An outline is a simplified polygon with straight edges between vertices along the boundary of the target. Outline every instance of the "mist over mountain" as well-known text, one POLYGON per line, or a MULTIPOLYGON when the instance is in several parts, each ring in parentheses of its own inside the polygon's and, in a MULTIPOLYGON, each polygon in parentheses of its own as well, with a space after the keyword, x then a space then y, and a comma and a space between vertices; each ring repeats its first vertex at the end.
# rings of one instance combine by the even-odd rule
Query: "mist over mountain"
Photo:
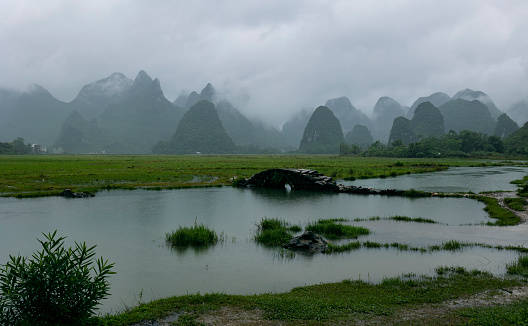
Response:
POLYGON ((494 135, 495 135, 501 138, 505 138, 509 136, 511 134, 519 129, 519 128, 518 124, 511 119, 505 112, 498 117, 495 129, 494 135))
POLYGON ((429 102, 437 108, 443 104, 451 100, 450 96, 444 93, 440 92, 438 92, 426 97, 419 97, 411 106, 408 112, 407 113, 407 118, 411 119, 413 117, 415 110, 418 106, 420 104, 425 102, 429 102))
POLYGON ((471 101, 475 100, 479 101, 487 106, 492 118, 495 119, 502 113, 496 106, 488 95, 480 91, 474 91, 470 89, 466 89, 458 92, 453 96, 452 100, 458 99, 462 99, 467 101, 471 101))
POLYGON ((446 131, 452 130, 458 132, 465 130, 473 131, 491 135, 494 133, 496 121, 492 117, 487 106, 478 100, 469 101, 458 98, 446 103, 438 107, 444 118, 444 125, 446 131))
POLYGON ((61 147, 67 149, 68 153, 77 154, 96 152, 101 152, 105 140, 104 135, 95 118, 90 121, 88 121, 81 116, 77 111, 72 111, 65 121, 63 122, 59 136, 54 145, 54 147, 61 147))
POLYGON ((131 80, 121 73, 114 73, 107 77, 86 85, 82 88, 76 98, 69 104, 84 117, 90 119, 99 116, 106 108, 109 104, 119 104, 134 95, 138 94, 151 84, 153 80, 147 73, 141 70, 136 77, 135 80, 131 80))
POLYGON ((509 107, 507 111, 509 116, 520 125, 524 125, 528 120, 528 99, 524 99, 516 102, 509 107))
MULTIPOLYGON (((223 127, 240 152, 258 152, 265 149, 272 152, 289 151, 299 147, 314 109, 306 108, 292 115, 282 126, 281 131, 258 120, 250 120, 228 99, 229 92, 219 94, 210 82, 199 93, 194 91, 186 95, 181 95, 171 103, 163 94, 159 79, 153 79, 142 69, 133 80, 118 72, 83 86, 74 100, 68 103, 57 100, 42 86, 32 85, 22 92, 0 88, 0 141, 8 142, 18 137, 24 138, 26 142, 65 148, 70 153, 100 152, 113 153, 151 153, 151 148, 160 141, 168 141, 186 110, 203 99, 213 103, 223 127)), ((384 96, 379 98, 373 109, 371 119, 363 112, 355 108, 347 96, 328 99, 325 104, 339 122, 342 133, 346 134, 347 142, 366 144, 372 139, 387 143, 396 118, 402 116, 410 120, 413 132, 418 136, 437 136, 441 134, 443 121, 443 132, 467 130, 506 137, 516 129, 514 121, 528 121, 528 101, 521 100, 507 110, 512 119, 502 115, 489 96, 482 92, 466 89, 456 93, 452 99, 446 94, 439 92, 417 99, 406 114, 407 108, 390 97, 384 96), (416 110, 424 103, 430 103, 427 110, 416 110)), ((251 108, 242 107, 246 113, 251 108)), ((396 126, 403 127, 402 120, 396 126)))
POLYGON ((339 152, 340 144, 344 142, 344 138, 340 122, 329 108, 325 106, 319 106, 314 112, 310 118, 308 123, 304 131, 300 144, 299 151, 306 153, 325 153, 330 154, 339 152))
POLYGON ((394 118, 393 124, 391 128, 389 137, 388 144, 393 144, 397 141, 401 141, 403 145, 408 145, 419 140, 413 128, 410 120, 402 116, 394 118))
POLYGON ((31 84, 25 91, 20 94, 10 115, 0 127, 0 139, 5 140, 12 140, 18 137, 26 138, 25 140, 33 143, 37 142, 47 144, 52 144, 57 138, 62 123, 71 112, 71 108, 64 102, 58 100, 52 96, 48 90, 41 86, 36 84, 31 84))
POLYGON ((345 142, 349 144, 356 145, 363 149, 364 149, 371 145, 374 141, 371 133, 367 126, 359 125, 355 125, 352 130, 346 134, 345 138, 345 142))
POLYGON ((339 120, 342 127, 343 133, 347 133, 352 130, 355 125, 359 124, 367 126, 371 126, 371 122, 367 115, 362 112, 354 107, 346 96, 337 98, 331 99, 326 102, 325 106, 332 110, 334 114, 339 120))
POLYGON ((403 107, 395 100, 389 97, 384 96, 384 97, 379 98, 373 109, 373 120, 374 126, 372 132, 375 140, 379 140, 384 143, 387 142, 393 122, 395 118, 401 116, 405 116, 405 111, 403 107))
POLYGON ((418 105, 415 110, 411 122, 411 126, 414 133, 418 136, 426 137, 431 136, 437 137, 442 136, 445 132, 444 119, 439 109, 434 105, 428 101, 427 102, 423 102, 418 105))
POLYGON ((105 151, 113 153, 150 153, 152 146, 160 140, 165 140, 170 138, 174 132, 174 128, 183 116, 184 110, 174 105, 164 97, 159 80, 155 79, 151 84, 138 95, 133 96, 120 104, 110 104, 101 115, 98 120, 100 125, 107 137, 109 149, 105 151))
POLYGON ((224 128, 219 118, 218 113, 213 103, 203 100, 193 105, 184 115, 178 124, 175 132, 171 139, 167 142, 160 142, 154 147, 153 152, 160 154, 194 154, 198 152, 205 154, 223 154, 235 152, 235 145, 224 128))
POLYGON ((255 146, 261 148, 289 149, 290 147, 282 134, 276 129, 270 126, 266 126, 262 122, 256 121, 251 121, 245 116, 227 99, 219 95, 211 83, 208 83, 199 94, 193 90, 187 97, 181 96, 177 99, 181 104, 185 99, 185 108, 188 108, 200 101, 208 101, 214 104, 224 128, 233 141, 236 146, 255 146))
POLYGON ((298 112, 291 116, 283 125, 281 131, 284 136, 289 144, 297 149, 303 136, 304 130, 307 124, 315 109, 311 108, 303 108, 298 112))

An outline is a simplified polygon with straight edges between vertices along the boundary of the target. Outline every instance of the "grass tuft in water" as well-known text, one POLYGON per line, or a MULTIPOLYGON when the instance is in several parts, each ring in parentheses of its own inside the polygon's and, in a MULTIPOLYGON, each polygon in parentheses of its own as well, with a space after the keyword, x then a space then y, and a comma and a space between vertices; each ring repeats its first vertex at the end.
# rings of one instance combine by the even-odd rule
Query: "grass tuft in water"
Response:
POLYGON ((198 225, 196 221, 194 227, 184 227, 180 226, 177 230, 166 234, 166 239, 171 245, 176 246, 205 246, 209 245, 214 244, 218 241, 218 237, 215 231, 209 229, 202 224, 198 225))
POLYGON ((284 220, 276 218, 269 218, 265 217, 260 220, 262 221, 257 225, 258 228, 254 237, 254 240, 258 243, 271 246, 279 246, 288 242, 293 238, 293 233, 301 231, 303 229, 297 225, 292 225, 284 220))
POLYGON ((505 208, 501 207, 497 199, 489 197, 483 196, 478 196, 474 195, 470 197, 484 203, 487 206, 483 209, 489 214, 490 218, 496 219, 495 223, 488 222, 487 225, 494 226, 510 226, 517 225, 521 221, 519 217, 509 210, 505 208))
POLYGON ((506 266, 508 274, 521 276, 525 278, 528 278, 528 255, 520 255, 517 262, 510 264, 506 266))
POLYGON ((308 224, 305 229, 326 237, 329 239, 345 239, 356 238, 361 235, 366 235, 370 234, 370 230, 366 228, 348 225, 340 224, 336 223, 336 221, 344 221, 341 219, 321 219, 316 222, 308 224))

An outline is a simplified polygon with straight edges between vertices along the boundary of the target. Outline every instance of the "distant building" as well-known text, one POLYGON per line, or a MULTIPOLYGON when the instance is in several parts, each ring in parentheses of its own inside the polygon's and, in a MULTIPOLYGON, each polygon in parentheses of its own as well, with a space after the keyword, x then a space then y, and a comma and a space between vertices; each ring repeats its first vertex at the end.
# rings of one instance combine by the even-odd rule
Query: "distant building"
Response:
POLYGON ((46 154, 47 149, 41 145, 39 144, 32 144, 31 147, 31 153, 34 154, 46 154))

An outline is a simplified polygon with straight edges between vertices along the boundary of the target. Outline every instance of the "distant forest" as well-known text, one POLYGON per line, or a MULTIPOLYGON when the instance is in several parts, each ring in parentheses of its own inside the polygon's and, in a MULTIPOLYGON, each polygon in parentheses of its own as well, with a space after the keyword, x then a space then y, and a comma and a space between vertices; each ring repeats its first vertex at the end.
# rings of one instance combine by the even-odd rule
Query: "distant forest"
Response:
POLYGON ((455 157, 459 158, 482 157, 524 157, 528 156, 528 122, 525 126, 504 140, 499 137, 494 135, 490 136, 480 133, 466 130, 457 133, 453 131, 439 137, 432 136, 424 138, 416 142, 405 145, 401 139, 395 141, 388 146, 377 141, 368 146, 362 149, 359 145, 343 143, 340 146, 340 155, 351 156, 350 155, 388 157, 417 158, 424 157, 430 158, 439 157, 455 157))

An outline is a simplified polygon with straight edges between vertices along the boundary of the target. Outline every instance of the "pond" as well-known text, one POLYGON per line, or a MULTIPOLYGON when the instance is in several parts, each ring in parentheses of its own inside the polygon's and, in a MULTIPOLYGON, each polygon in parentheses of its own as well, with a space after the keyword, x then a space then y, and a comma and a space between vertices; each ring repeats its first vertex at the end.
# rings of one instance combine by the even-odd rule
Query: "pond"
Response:
MULTIPOLYGON (((340 255, 297 255, 292 258, 282 257, 276 250, 258 245, 252 239, 258 222, 264 217, 276 217, 302 226, 321 218, 365 218, 375 216, 386 217, 398 215, 434 219, 441 224, 408 223, 386 220, 349 223, 368 227, 373 233, 361 239, 385 243, 398 242, 418 246, 432 245, 451 240, 482 242, 493 245, 523 245, 526 240, 527 225, 506 228, 490 227, 479 225, 489 220, 482 203, 466 198, 421 198, 415 199, 369 195, 358 195, 223 187, 162 191, 137 190, 101 192, 92 198, 68 199, 59 197, 26 199, 0 198, 0 263, 5 263, 11 255, 29 256, 39 248, 36 238, 43 239, 42 232, 48 233, 57 229, 60 236, 67 236, 67 244, 72 245, 74 241, 95 245, 97 254, 114 263, 117 274, 110 278, 112 295, 102 303, 101 312, 114 312, 142 301, 173 295, 218 292, 241 294, 289 291, 292 287, 351 279, 362 279, 374 282, 407 273, 433 274, 436 266, 462 266, 490 271, 497 274, 505 272, 505 264, 516 259, 517 253, 477 248, 454 252, 419 253, 398 251, 393 249, 364 249, 340 255), (204 224, 218 233, 224 232, 227 241, 205 249, 172 249, 165 244, 165 233, 183 226, 192 226, 195 222, 204 224)), ((506 168, 496 168, 502 177, 493 179, 492 189, 506 189, 510 181, 524 176, 528 171, 506 168)), ((431 174, 426 178, 419 178, 411 188, 420 189, 426 181, 430 186, 438 174, 431 174)), ((478 170, 456 169, 459 177, 478 170)))

